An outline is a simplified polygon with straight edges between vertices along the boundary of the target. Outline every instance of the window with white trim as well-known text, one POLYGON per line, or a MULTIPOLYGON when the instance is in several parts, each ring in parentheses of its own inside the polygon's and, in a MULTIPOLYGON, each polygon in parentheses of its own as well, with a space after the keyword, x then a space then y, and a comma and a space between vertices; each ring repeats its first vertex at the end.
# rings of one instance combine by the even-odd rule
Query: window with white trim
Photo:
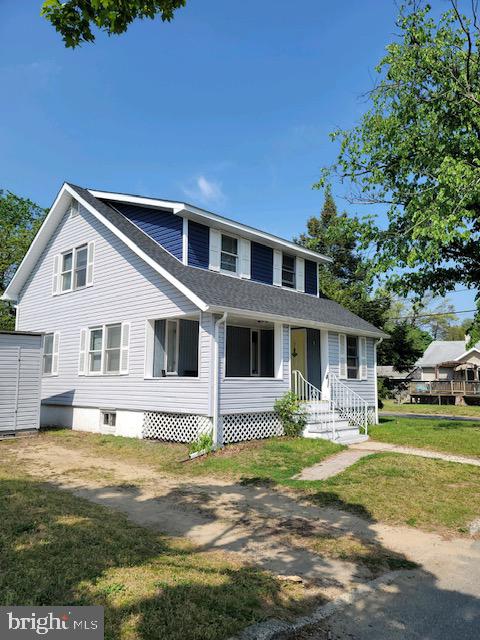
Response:
POLYGON ((128 373, 129 323, 116 323, 106 325, 92 327, 87 330, 82 330, 80 341, 80 356, 79 373, 84 374, 85 361, 83 353, 85 339, 83 336, 87 331, 86 341, 87 345, 86 362, 86 373, 93 375, 103 375, 128 373))
POLYGON ((221 270, 233 273, 238 273, 238 240, 230 236, 221 234, 221 247, 220 266, 221 270))
POLYGON ((295 288, 296 284, 296 275, 295 262, 296 264, 295 256, 293 256, 283 253, 282 260, 282 286, 291 288, 295 288))
POLYGON ((53 333, 49 334, 45 334, 44 338, 43 359, 43 375, 49 375, 52 373, 53 355, 53 341, 54 337, 53 333))
POLYGON ((93 284, 94 241, 90 241, 61 253, 54 256, 53 267, 53 295, 72 291, 85 288, 93 284))
POLYGON ((199 357, 199 321, 191 319, 159 319, 149 322, 150 332, 147 328, 146 376, 150 377, 159 378, 167 376, 192 377, 198 377, 199 357))
POLYGON ((225 367, 225 377, 275 377, 275 337, 274 328, 259 329, 228 324, 226 328, 225 367))

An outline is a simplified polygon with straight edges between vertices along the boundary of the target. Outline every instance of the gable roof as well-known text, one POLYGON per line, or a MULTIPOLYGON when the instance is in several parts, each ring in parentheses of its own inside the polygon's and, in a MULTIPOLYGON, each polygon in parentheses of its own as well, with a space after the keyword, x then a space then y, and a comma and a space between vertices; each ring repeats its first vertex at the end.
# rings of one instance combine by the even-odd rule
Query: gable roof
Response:
POLYGON ((5 293, 3 299, 15 300, 53 231, 52 222, 48 220, 64 190, 75 197, 94 215, 161 275, 167 279, 203 311, 220 312, 229 311, 251 316, 293 323, 299 322, 304 326, 317 326, 377 337, 388 337, 385 333, 344 308, 334 301, 286 289, 226 275, 220 273, 185 265, 113 207, 93 195, 91 191, 72 184, 66 183, 5 293))
POLYGON ((465 355, 474 350, 478 350, 480 343, 476 344, 474 348, 466 350, 464 339, 457 341, 433 341, 427 348, 421 358, 417 361, 416 366, 435 366, 442 363, 459 360, 465 355))

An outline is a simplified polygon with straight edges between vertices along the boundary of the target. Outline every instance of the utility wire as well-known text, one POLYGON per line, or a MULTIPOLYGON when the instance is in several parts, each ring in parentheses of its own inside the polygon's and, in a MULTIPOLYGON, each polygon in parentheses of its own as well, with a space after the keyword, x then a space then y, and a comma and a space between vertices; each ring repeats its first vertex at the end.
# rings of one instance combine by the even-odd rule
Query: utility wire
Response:
POLYGON ((390 320, 407 320, 411 319, 415 320, 419 318, 450 315, 455 315, 467 313, 472 313, 477 312, 477 309, 472 309, 470 310, 454 311, 454 310, 446 312, 436 313, 424 314, 404 316, 393 318, 390 320))

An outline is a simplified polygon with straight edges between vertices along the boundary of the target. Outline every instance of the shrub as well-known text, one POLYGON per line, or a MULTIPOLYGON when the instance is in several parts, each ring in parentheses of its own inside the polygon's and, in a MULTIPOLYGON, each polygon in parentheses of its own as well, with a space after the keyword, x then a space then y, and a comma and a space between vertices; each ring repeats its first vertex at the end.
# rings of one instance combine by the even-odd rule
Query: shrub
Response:
POLYGON ((286 393, 280 398, 275 401, 274 408, 282 423, 285 435, 290 436, 300 436, 306 424, 306 418, 305 411, 298 397, 291 391, 286 393))
POLYGON ((189 452, 190 454, 204 451, 209 452, 213 450, 213 441, 212 432, 200 434, 197 439, 189 445, 189 452))

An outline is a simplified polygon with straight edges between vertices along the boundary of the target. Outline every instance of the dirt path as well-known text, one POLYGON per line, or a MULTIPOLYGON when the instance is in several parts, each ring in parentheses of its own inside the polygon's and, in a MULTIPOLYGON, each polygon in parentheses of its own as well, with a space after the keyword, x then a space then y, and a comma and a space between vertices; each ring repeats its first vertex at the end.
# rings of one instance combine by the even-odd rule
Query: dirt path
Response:
POLYGON ((243 554, 245 560, 283 576, 301 576, 306 585, 330 598, 371 579, 373 574, 360 557, 352 557, 347 561, 309 550, 309 541, 318 535, 335 537, 353 536, 380 554, 393 554, 419 563, 431 572, 461 557, 467 567, 473 554, 480 556, 480 550, 468 539, 444 540, 438 536, 413 529, 375 524, 336 509, 315 507, 287 490, 237 484, 212 478, 182 479, 165 476, 146 466, 114 460, 39 440, 29 440, 5 449, 8 456, 31 476, 94 502, 119 510, 139 524, 151 527, 170 535, 187 537, 203 548, 243 554))

